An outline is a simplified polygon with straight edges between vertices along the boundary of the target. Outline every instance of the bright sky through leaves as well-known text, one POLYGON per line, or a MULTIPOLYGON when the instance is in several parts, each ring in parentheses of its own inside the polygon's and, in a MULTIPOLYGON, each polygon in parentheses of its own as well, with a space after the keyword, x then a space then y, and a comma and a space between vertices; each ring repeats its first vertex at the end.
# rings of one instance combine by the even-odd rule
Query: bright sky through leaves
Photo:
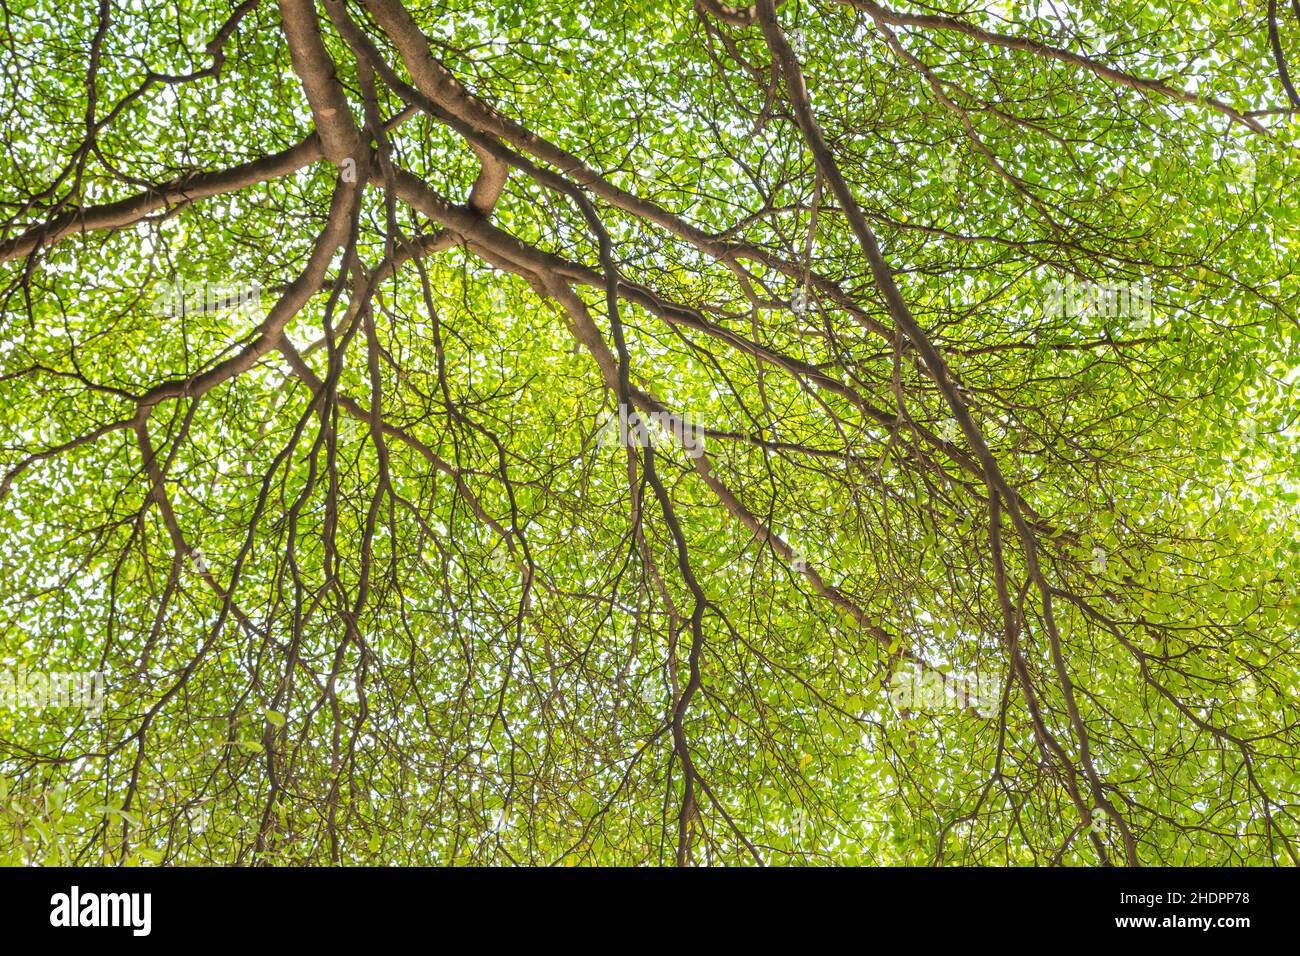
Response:
POLYGON ((0 4, 0 862, 13 864, 1284 864, 1300 863, 1300 518, 1298 257, 1300 14, 1284 2, 819 2, 355 0, 19 3, 0 4))

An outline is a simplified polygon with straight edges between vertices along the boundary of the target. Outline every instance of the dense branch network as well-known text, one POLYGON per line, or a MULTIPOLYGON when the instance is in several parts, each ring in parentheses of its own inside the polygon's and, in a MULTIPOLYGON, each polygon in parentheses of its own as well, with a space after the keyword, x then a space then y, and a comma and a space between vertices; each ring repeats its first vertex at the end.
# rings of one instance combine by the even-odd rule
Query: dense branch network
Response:
MULTIPOLYGON (((1281 405, 1249 449, 1278 449, 1293 425, 1274 341, 1298 341, 1269 207, 1288 179, 1294 152, 1256 110, 1175 82, 1138 38, 1100 53, 1071 29, 987 24, 968 14, 897 11, 869 1, 734 6, 703 0, 643 19, 675 39, 639 45, 591 22, 554 31, 515 75, 455 41, 457 10, 385 0, 249 0, 223 16, 190 73, 128 70, 144 40, 104 1, 89 24, 81 139, 4 207, 6 433, 1 484, 15 611, 5 627, 45 664, 93 661, 110 675, 105 714, 0 723, 0 753, 28 809, 9 822, 15 851, 90 860, 518 862, 1295 862, 1300 737, 1292 689, 1300 608, 1286 587, 1295 514, 1224 493, 1233 483, 1203 446, 1253 408, 1281 405), (281 143, 226 165, 183 165, 161 180, 132 148, 141 113, 193 97, 216 117, 233 110, 281 143), (577 80, 576 102, 550 107, 544 55, 578 66, 573 36, 625 52, 642 100, 586 118, 614 53, 577 80), (1179 192, 1182 176, 1202 177, 1209 143, 1222 165, 1266 155, 1278 172, 1262 196, 1221 175, 1224 231, 1200 234, 1209 193, 1179 192), (159 315, 149 290, 216 275, 259 277, 255 311, 206 306, 159 315), (992 700, 951 694, 973 670, 996 678, 992 700), (1141 316, 1114 304, 1131 288, 1149 288, 1141 316), (1134 136, 1162 141, 1159 163, 1131 147, 1134 136), (29 837, 38 816, 67 837, 29 837), (1203 427, 1214 398, 1228 418, 1203 427)), ((1292 101, 1272 5, 1266 34, 1292 101)))

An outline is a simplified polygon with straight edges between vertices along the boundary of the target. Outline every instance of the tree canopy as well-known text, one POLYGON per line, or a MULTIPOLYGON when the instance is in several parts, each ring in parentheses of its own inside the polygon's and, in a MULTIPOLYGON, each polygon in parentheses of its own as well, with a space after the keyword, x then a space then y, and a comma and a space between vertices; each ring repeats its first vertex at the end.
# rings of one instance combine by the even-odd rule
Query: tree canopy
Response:
POLYGON ((0 678, 0 860, 10 863, 324 864, 1295 864, 1300 861, 1300 511, 1297 154, 1300 120, 1287 57, 1300 52, 1300 9, 1269 0, 1002 2, 531 0, 247 0, 241 3, 4 0, 0 14, 0 678), (61 674, 99 679, 93 706, 52 698, 61 674))

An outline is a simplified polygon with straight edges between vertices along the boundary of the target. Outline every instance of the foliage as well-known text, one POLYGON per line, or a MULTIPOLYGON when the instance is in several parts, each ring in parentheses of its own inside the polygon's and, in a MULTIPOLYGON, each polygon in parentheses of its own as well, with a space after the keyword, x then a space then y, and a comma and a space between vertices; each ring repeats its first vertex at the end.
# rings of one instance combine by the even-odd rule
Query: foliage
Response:
MULTIPOLYGON (((1151 2, 896 4, 818 0, 725 9, 720 3, 386 0, 63 4, 17 0, 0 17, 0 290, 0 667, 105 674, 103 710, 0 706, 0 859, 10 863, 1295 864, 1300 799, 1297 247, 1300 128, 1279 82, 1263 4, 1151 2), (685 417, 705 429, 702 457, 660 432, 651 446, 615 441, 618 404, 685 417), (993 679, 993 705, 953 696, 967 674, 993 679), (212 302, 211 288, 259 296, 252 308, 212 302), (853 207, 889 264, 883 283, 853 207)), ((1300 49, 1300 22, 1278 22, 1282 49, 1300 49)))

